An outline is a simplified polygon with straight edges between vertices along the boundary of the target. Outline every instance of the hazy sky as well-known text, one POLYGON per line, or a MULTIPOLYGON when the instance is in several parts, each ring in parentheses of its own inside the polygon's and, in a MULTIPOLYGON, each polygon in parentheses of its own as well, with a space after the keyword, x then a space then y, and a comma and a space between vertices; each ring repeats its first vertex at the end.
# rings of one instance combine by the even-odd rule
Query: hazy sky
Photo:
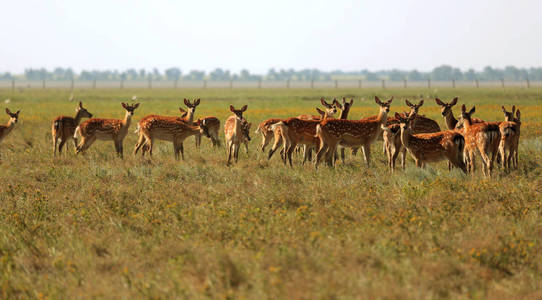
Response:
POLYGON ((441 64, 448 64, 465 69, 471 67, 481 70, 484 66, 503 67, 511 64, 519 67, 542 66, 542 1, 466 0, 444 1, 434 0, 356 1, 340 0, 328 1, 308 0, 304 1, 286 0, 260 1, 255 0, 125 1, 103 0, 81 1, 48 1, 0 0, 2 7, 0 38, 0 72, 21 72, 28 67, 72 67, 76 70, 87 69, 166 68, 174 66, 181 68, 185 74, 190 69, 210 70, 219 67, 235 71, 245 68, 257 73, 265 72, 270 68, 319 68, 327 71, 337 69, 348 70, 408 69, 429 70, 441 64))

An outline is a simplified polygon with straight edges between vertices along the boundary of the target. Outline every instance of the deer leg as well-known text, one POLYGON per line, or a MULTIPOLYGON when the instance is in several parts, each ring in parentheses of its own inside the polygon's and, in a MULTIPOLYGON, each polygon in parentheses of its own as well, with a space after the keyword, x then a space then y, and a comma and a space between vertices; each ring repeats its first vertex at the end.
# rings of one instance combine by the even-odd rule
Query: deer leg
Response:
POLYGON ((53 142, 53 156, 56 156, 57 144, 57 142, 58 138, 54 135, 52 136, 53 142))
POLYGON ((246 149, 246 153, 248 157, 249 152, 248 143, 246 140, 244 143, 246 149))
POLYGON ((58 146, 58 151, 60 157, 62 153, 62 149, 66 142, 66 139, 62 139, 61 137, 60 142, 58 146))
POLYGON ((77 148, 76 153, 78 153, 82 152, 83 153, 95 142, 96 138, 91 137, 87 138, 83 137, 80 144, 79 144, 77 148))
POLYGON ((238 156, 240 145, 241 144, 236 144, 234 145, 235 153, 234 151, 235 155, 235 163, 239 162, 238 161, 238 156))
POLYGON ((394 147, 392 151, 391 160, 391 171, 393 172, 395 168, 396 162, 396 160, 400 152, 402 153, 402 163, 401 163, 404 170, 404 152, 401 152, 402 149, 398 149, 397 147, 394 147))
POLYGON ((321 142, 320 148, 319 149, 316 155, 316 158, 314 162, 315 169, 317 169, 319 164, 322 157, 326 152, 328 147, 326 144, 321 142))
POLYGON ((406 153, 407 151, 405 147, 402 147, 401 150, 401 165, 404 172, 405 169, 406 153))
MULTIPOLYGON (((134 150, 133 154, 136 155, 139 150, 143 145, 146 141, 144 137, 144 135, 140 134, 138 138, 138 142, 136 144, 134 148, 134 150)), ((144 153, 145 149, 146 148, 143 148, 142 153, 144 153)))
POLYGON ((289 150, 285 153, 287 153, 287 157, 291 168, 292 167, 293 167, 292 159, 292 155, 294 151, 297 148, 292 145, 287 149, 289 150))
POLYGON ((229 166, 231 161, 232 149, 232 143, 231 141, 227 141, 227 166, 229 166))
POLYGON ((180 143, 179 148, 181 155, 181 157, 183 161, 185 160, 184 153, 184 148, 183 143, 180 143))
POLYGON ((362 149, 366 163, 367 167, 369 167, 370 161, 370 145, 364 145, 363 144, 362 149))
POLYGON ((177 141, 173 141, 173 149, 175 160, 179 161, 179 143, 177 141))

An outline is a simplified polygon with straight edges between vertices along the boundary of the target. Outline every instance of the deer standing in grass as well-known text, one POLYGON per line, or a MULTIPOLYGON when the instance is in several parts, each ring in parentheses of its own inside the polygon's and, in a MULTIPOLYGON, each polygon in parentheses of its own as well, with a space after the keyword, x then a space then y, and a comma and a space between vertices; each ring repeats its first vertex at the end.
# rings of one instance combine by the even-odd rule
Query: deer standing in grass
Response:
POLYGON ((240 144, 245 139, 243 131, 243 127, 250 126, 248 125, 243 125, 243 121, 247 122, 243 117, 243 112, 245 112, 247 108, 247 105, 245 105, 239 110, 235 109, 234 106, 230 105, 230 111, 235 114, 231 116, 226 120, 224 127, 227 151, 227 165, 229 166, 231 162, 232 156, 237 164, 238 158, 238 152, 240 144))
POLYGON ((502 165, 505 171, 509 171, 512 164, 513 168, 517 168, 518 149, 519 143, 521 122, 520 118, 521 114, 519 108, 517 111, 514 105, 511 112, 507 111, 504 106, 501 107, 505 117, 505 121, 499 124, 499 130, 501 135, 501 139, 499 145, 499 152, 501 160, 502 165))
POLYGON ((152 158, 153 148, 155 140, 163 140, 173 142, 173 147, 175 159, 178 160, 180 155, 184 161, 184 151, 183 144, 184 140, 190 136, 198 134, 203 134, 209 138, 209 135, 205 120, 198 120, 194 123, 189 123, 182 119, 171 117, 154 116, 147 118, 144 123, 140 123, 140 136, 134 150, 134 156, 143 145, 148 146, 149 154, 152 158))
MULTIPOLYGON (((209 136, 208 136, 211 140, 213 147, 220 147, 221 143, 220 142, 219 136, 220 124, 220 120, 217 118, 213 116, 207 116, 203 118, 199 118, 198 120, 203 121, 205 121, 208 129, 209 136)), ((201 134, 197 134, 195 135, 196 141, 196 147, 200 148, 199 147, 201 143, 201 134)))
MULTIPOLYGON (((459 97, 455 97, 448 103, 442 101, 438 98, 434 98, 437 105, 441 106, 441 113, 445 120, 446 125, 449 130, 459 130, 463 129, 463 121, 459 121, 454 117, 452 108, 457 104, 458 98, 459 97)), ((481 123, 485 121, 477 118, 471 118, 472 123, 481 123)))
POLYGON ((465 144, 465 140, 463 136, 456 131, 450 130, 440 132, 413 134, 413 120, 415 123, 416 115, 411 113, 408 117, 402 116, 396 113, 394 117, 400 121, 400 137, 402 145, 411 155, 415 161, 417 167, 424 168, 426 163, 433 162, 437 162, 446 159, 454 166, 459 168, 466 173, 466 167, 463 158, 463 152, 465 144))
POLYGON ((461 108, 464 122, 463 135, 465 139, 465 152, 468 157, 468 170, 473 174, 475 170, 475 159, 476 151, 480 152, 483 162, 483 175, 490 177, 493 167, 493 163, 498 150, 498 146, 500 142, 500 138, 499 123, 495 122, 491 122, 473 123, 471 117, 475 110, 474 105, 468 113, 464 104, 461 108))
POLYGON ((20 111, 19 109, 16 113, 12 113, 7 107, 5 110, 7 115, 9 116, 9 119, 6 125, 0 125, 0 144, 4 138, 14 129, 15 125, 18 121, 20 111))
POLYGON ((135 109, 139 108, 139 103, 131 105, 125 103, 121 103, 125 111, 125 115, 124 119, 100 119, 96 118, 90 119, 80 124, 76 129, 74 135, 74 139, 78 133, 82 138, 80 143, 76 149, 76 154, 84 152, 97 140, 113 140, 117 155, 122 158, 123 156, 123 141, 127 134, 135 109))
MULTIPOLYGON (((316 126, 319 124, 320 120, 311 120, 295 118, 289 118, 269 126, 273 130, 275 138, 275 142, 268 155, 268 159, 270 159, 276 150, 280 147, 281 142, 283 146, 282 151, 284 164, 287 159, 292 167, 292 155, 297 145, 304 145, 303 158, 302 165, 309 159, 310 151, 319 148, 319 140, 315 137, 316 131, 316 126)), ((322 97, 321 101, 325 108, 325 112, 318 108, 315 109, 322 115, 322 119, 332 118, 337 111, 336 105, 329 105, 322 97)))
MULTIPOLYGON (((58 152, 60 156, 62 152, 62 148, 69 139, 73 139, 74 148, 77 148, 77 139, 74 135, 76 129, 80 122, 82 118, 92 118, 93 115, 84 108, 82 102, 79 102, 79 104, 75 111, 76 111, 75 117, 63 116, 56 117, 53 121, 52 128, 53 150, 53 155, 56 156, 57 146, 58 145, 58 152), (58 144, 58 140, 61 142, 58 144)), ((66 149, 68 146, 66 144, 66 149)))
MULTIPOLYGON (((347 102, 345 97, 343 97, 342 100, 342 104, 335 100, 334 103, 336 103, 336 105, 341 111, 339 118, 344 120, 348 119, 348 115, 354 101, 354 99, 352 99, 348 102, 347 102)), ((341 146, 341 159, 344 164, 345 161, 345 148, 341 146)), ((334 158, 336 161, 337 157, 336 153, 334 158)))
POLYGON ((354 120, 326 119, 320 122, 316 128, 316 136, 320 139, 320 144, 315 163, 316 168, 325 154, 329 165, 333 165, 332 155, 334 154, 339 143, 348 147, 361 147, 363 151, 367 167, 370 163, 370 146, 382 132, 381 125, 385 125, 387 121, 387 117, 393 97, 390 100, 382 102, 379 98, 375 96, 375 102, 379 105, 380 109, 378 117, 374 120, 370 119, 354 120))

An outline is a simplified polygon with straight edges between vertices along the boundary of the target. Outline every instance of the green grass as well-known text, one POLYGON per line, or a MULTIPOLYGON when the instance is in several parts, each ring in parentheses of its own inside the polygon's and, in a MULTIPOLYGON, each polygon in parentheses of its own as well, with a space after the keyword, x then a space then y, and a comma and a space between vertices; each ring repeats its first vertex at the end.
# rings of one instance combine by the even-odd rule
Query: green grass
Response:
MULTIPOLYGON (((494 179, 466 176, 455 170, 449 173, 444 162, 417 170, 409 157, 406 170, 389 175, 379 142, 374 145, 372 167, 367 169, 360 156, 348 156, 346 164, 338 163, 336 169, 320 168, 316 173, 311 165, 285 168, 276 156, 269 162, 258 150, 260 136, 253 136, 248 156, 242 147, 238 165, 225 167, 225 148, 213 149, 209 140, 204 138, 201 149, 195 149, 193 137, 185 142, 186 161, 174 161, 171 143, 158 142, 153 161, 130 155, 136 140, 134 123, 125 142, 125 160, 116 159, 112 143, 96 142, 85 156, 74 156, 72 144, 68 156, 52 159, 51 122, 56 115, 73 115, 76 104, 68 101, 69 91, 59 90, 0 91, 1 108, 22 109, 19 125, 0 145, 0 297, 33 297, 70 298, 76 297, 243 298, 493 298, 542 297, 541 161, 542 89, 468 89, 305 89, 75 90, 75 95, 96 118, 121 118, 124 113, 119 103, 137 95, 142 103, 135 115, 135 121, 147 114, 177 115, 182 98, 202 97, 195 116, 215 115, 223 121, 229 114, 227 106, 249 104, 245 117, 255 125, 266 118, 314 113, 321 96, 355 97, 351 118, 377 114, 378 108, 371 98, 395 96, 391 112, 407 110, 402 98, 437 97, 447 101, 458 95, 461 103, 478 106, 475 116, 487 120, 502 120, 500 105, 518 105, 523 119, 519 169, 507 174, 497 169, 494 179)), ((439 108, 430 99, 420 112, 444 125, 439 108)))

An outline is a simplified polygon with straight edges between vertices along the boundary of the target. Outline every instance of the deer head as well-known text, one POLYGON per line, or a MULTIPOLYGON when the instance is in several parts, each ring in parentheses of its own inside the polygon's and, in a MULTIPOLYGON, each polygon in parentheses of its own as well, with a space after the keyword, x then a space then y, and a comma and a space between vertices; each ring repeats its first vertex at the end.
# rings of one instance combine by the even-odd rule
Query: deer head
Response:
POLYGON ((516 122, 521 122, 521 117, 520 119, 521 114, 519 109, 517 109, 516 114, 516 122))
POLYGON ((126 110, 127 114, 128 114, 133 117, 135 109, 137 109, 140 103, 136 103, 131 105, 125 103, 121 103, 123 108, 126 110))
POLYGON ((188 109, 188 113, 190 113, 193 115, 197 106, 200 104, 200 98, 195 99, 192 103, 188 99, 184 98, 184 103, 188 109))
POLYGON ((466 122, 464 123, 469 125, 472 124, 471 117, 471 116, 475 111, 475 107, 474 105, 468 113, 466 110, 466 106, 463 104, 461 108, 461 112, 463 113, 461 115, 462 119, 466 122))
POLYGON ((390 109, 390 106, 393 100, 393 97, 392 97, 387 101, 381 101, 376 95, 375 97, 375 101, 380 107, 380 112, 383 113, 388 113, 390 109))
POLYGON ((80 101, 78 106, 76 109, 76 118, 92 118, 93 116, 88 110, 84 108, 82 102, 80 101))
MULTIPOLYGON (((323 97, 320 100, 322 105, 325 107, 325 113, 327 113, 327 117, 332 117, 337 111, 337 107, 335 103, 337 103, 336 99, 333 100, 332 104, 327 103, 323 97)), ((320 114, 320 109, 317 108, 317 109, 320 114)))
POLYGON ((249 141, 251 140, 250 135, 250 130, 252 123, 250 123, 245 120, 244 120, 241 125, 241 129, 243 137, 249 141))
POLYGON ((247 107, 247 105, 245 105, 240 109, 239 110, 235 109, 233 105, 230 105, 230 111, 234 113, 237 117, 239 119, 243 119, 243 112, 246 111, 247 107))
POLYGON ((510 112, 507 111, 504 106, 501 107, 504 114, 505 121, 514 121, 514 117, 516 109, 514 104, 512 107, 512 111, 510 112))
POLYGON ((452 107, 457 104, 458 98, 459 97, 455 97, 450 103, 446 103, 442 101, 438 98, 435 98, 435 102, 440 106, 441 106, 441 112, 442 116, 446 117, 448 114, 452 113, 452 107))
POLYGON ((20 111, 19 109, 16 113, 12 113, 7 107, 6 109, 6 114, 8 114, 10 118, 8 122, 13 124, 17 123, 20 111))
POLYGON ((395 118, 399 121, 400 127, 402 130, 405 129, 409 129, 411 128, 412 122, 415 119, 416 115, 417 114, 412 114, 408 115, 408 118, 406 115, 402 115, 396 112, 395 114, 395 118))
POLYGON ((336 107, 337 107, 341 110, 341 114, 340 118, 342 119, 346 119, 348 115, 349 111, 353 104, 353 100, 354 101, 352 98, 349 102, 347 102, 345 97, 343 97, 342 100, 342 104, 340 103, 335 99, 334 98, 334 103, 336 107))
POLYGON ((413 104, 407 99, 405 99, 405 102, 407 106, 411 108, 410 114, 411 113, 419 114, 418 113, 419 108, 423 105, 424 101, 423 99, 417 104, 413 104))
POLYGON ((206 119, 200 120, 202 119, 198 119, 195 123, 200 129, 200 133, 204 134, 207 138, 210 138, 211 136, 209 132, 209 130, 207 125, 207 121, 206 119))

